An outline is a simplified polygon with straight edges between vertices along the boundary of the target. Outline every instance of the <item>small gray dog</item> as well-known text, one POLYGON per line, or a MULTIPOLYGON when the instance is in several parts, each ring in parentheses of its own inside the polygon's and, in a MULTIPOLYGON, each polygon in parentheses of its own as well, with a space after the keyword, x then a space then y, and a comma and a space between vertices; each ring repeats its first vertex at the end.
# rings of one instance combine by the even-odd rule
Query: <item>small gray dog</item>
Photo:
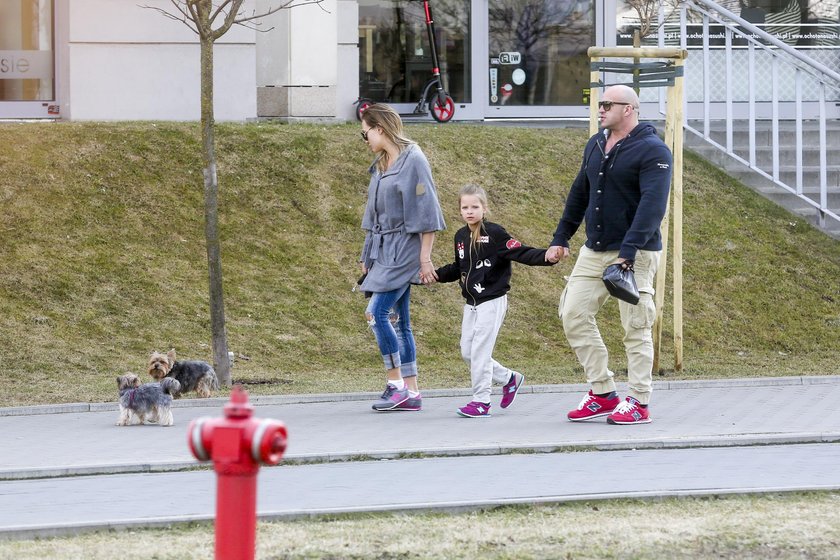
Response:
POLYGON ((167 377, 176 379, 180 384, 180 389, 172 395, 176 398, 180 398, 182 392, 188 392, 195 391, 199 397, 206 398, 211 396, 211 390, 219 390, 219 383, 215 372, 212 366, 206 362, 194 360, 186 361, 176 361, 176 350, 172 349, 165 354, 158 352, 152 352, 148 362, 148 372, 155 381, 160 381, 167 377))
POLYGON ((173 416, 171 411, 172 395, 180 391, 180 384, 177 380, 170 378, 164 378, 160 382, 141 384, 138 376, 133 374, 127 374, 116 378, 119 391, 120 416, 116 426, 124 426, 136 423, 142 424, 146 421, 152 423, 156 422, 162 426, 172 426, 174 422, 173 416))

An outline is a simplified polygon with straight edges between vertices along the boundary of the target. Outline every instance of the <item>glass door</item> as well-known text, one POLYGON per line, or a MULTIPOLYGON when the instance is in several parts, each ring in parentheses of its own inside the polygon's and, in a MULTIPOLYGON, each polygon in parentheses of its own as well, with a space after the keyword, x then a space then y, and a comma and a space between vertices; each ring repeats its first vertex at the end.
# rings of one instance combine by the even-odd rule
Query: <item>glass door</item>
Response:
POLYGON ((485 116, 491 118, 584 117, 588 115, 589 60, 586 49, 597 44, 595 0, 488 0, 487 14, 487 55, 485 66, 487 83, 485 116))
MULTIPOLYGON (((360 98, 376 102, 388 102, 403 114, 424 119, 431 118, 428 112, 413 114, 432 75, 434 65, 430 41, 425 21, 424 2, 410 0, 359 0, 359 84, 360 98)), ((455 102, 454 120, 464 119, 472 114, 473 91, 471 9, 471 0, 434 0, 430 2, 435 28, 435 38, 439 67, 445 89, 455 102)))
POLYGON ((59 111, 55 98, 55 81, 53 15, 53 0, 20 0, 16 1, 0 1, 0 118, 56 118, 59 111))

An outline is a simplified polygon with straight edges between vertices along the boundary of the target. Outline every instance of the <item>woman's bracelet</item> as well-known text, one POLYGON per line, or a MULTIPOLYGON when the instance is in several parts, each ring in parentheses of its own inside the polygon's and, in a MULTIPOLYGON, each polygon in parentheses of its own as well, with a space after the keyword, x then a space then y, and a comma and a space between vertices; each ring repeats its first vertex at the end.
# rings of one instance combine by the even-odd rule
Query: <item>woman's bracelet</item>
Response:
POLYGON ((421 261, 422 264, 427 263, 431 264, 432 262, 432 261, 430 258, 429 260, 425 260, 421 261))

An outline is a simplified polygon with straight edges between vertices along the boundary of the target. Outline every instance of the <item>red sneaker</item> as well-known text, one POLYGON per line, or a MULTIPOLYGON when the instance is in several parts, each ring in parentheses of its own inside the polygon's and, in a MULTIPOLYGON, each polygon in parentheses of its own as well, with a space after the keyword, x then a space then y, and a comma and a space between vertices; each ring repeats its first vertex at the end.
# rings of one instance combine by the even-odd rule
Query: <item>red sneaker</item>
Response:
POLYGON ((652 422, 647 407, 641 407, 639 401, 632 397, 628 396, 615 410, 607 419, 607 423, 620 425, 631 424, 642 424, 652 422))
POLYGON ((620 400, 617 396, 611 399, 600 397, 593 394, 591 389, 588 394, 583 398, 577 408, 569 412, 567 416, 570 421, 581 421, 608 415, 619 406, 620 400))

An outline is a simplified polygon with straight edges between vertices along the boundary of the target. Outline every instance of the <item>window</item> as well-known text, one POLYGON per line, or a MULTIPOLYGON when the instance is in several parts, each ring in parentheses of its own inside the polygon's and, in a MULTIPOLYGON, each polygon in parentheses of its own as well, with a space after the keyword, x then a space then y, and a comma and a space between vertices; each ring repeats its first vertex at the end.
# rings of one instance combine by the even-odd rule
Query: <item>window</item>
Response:
POLYGON ((53 32, 52 0, 22 0, 17 2, 0 2, 0 101, 34 101, 54 99, 53 32))
MULTIPOLYGON (((400 0, 359 0, 360 96, 376 101, 395 103, 415 103, 419 100, 426 82, 431 78, 433 65, 425 18, 423 2, 400 0)), ((470 19, 469 0, 436 0, 432 6, 440 70, 445 88, 455 102, 467 103, 471 101, 471 84, 470 19)))

